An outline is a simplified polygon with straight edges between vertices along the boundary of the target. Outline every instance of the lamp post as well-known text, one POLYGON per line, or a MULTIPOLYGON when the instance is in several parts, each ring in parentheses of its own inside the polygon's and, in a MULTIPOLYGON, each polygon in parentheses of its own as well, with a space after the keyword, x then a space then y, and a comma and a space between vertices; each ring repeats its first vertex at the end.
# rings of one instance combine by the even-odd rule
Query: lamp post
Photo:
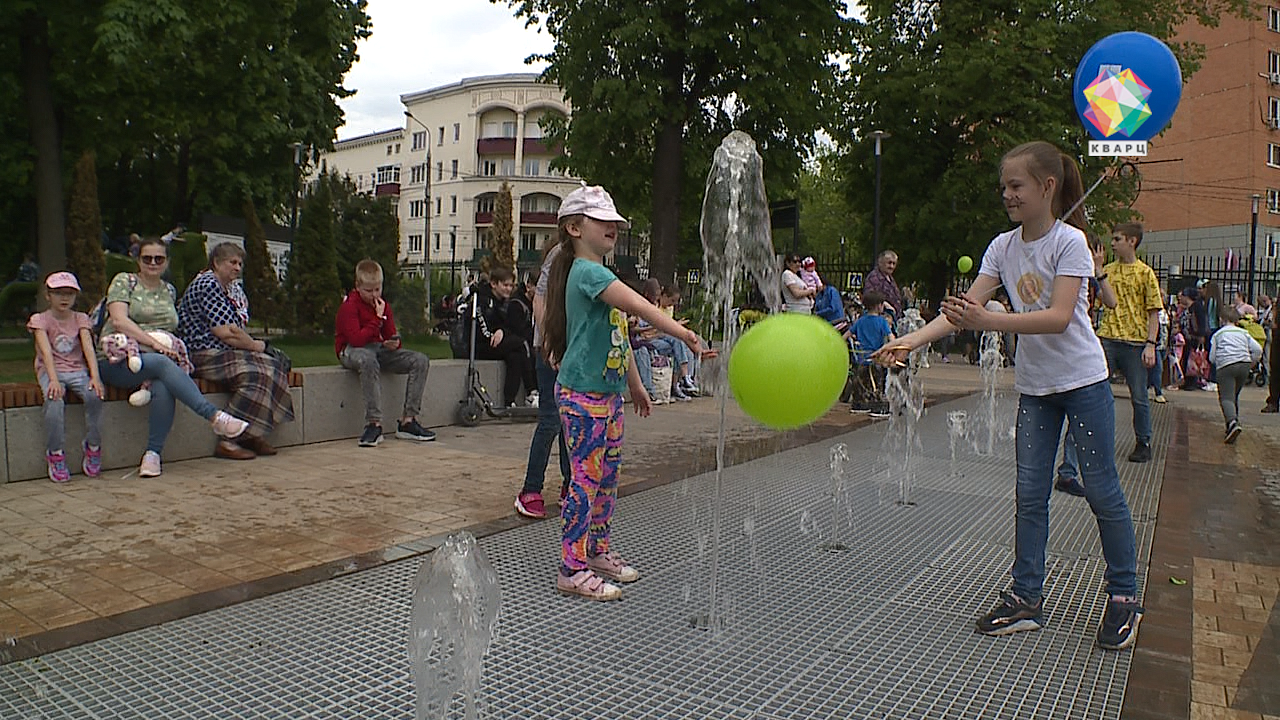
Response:
POLYGON ((1248 302, 1252 305, 1255 301, 1254 291, 1255 287, 1255 256, 1260 194, 1252 194, 1252 216, 1251 225, 1250 246, 1248 260, 1247 283, 1247 292, 1248 302))
POLYGON ((450 295, 454 296, 456 277, 456 251, 457 225, 451 226, 450 239, 451 258, 450 267, 450 295))
POLYGON ((299 180, 301 160, 301 154, 303 145, 300 141, 293 144, 294 152, 293 193, 292 201, 291 222, 290 227, 296 231, 297 223, 299 200, 299 180))
POLYGON ((873 249, 872 262, 876 262, 880 249, 880 217, 882 161, 882 140, 891 137, 890 133, 882 130, 875 130, 870 134, 874 141, 875 173, 873 236, 873 249))
POLYGON ((430 189, 431 157, 430 129, 409 111, 405 110, 404 115, 421 126, 427 135, 425 146, 426 150, 426 157, 423 167, 423 199, 424 205, 423 209, 424 227, 423 239, 424 251, 424 268, 426 299, 426 312, 429 327, 432 319, 431 264, 430 211, 431 205, 430 189))

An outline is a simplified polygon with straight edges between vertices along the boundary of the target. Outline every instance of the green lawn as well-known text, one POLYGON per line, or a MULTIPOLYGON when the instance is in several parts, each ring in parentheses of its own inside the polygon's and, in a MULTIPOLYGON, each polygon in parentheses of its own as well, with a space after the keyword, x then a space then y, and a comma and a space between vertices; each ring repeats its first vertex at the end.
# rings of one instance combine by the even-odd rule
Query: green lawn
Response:
MULTIPOLYGON (((337 365, 332 338, 309 338, 283 337, 271 341, 291 356, 295 368, 333 365, 337 365)), ((34 382, 34 343, 28 339, 24 342, 0 342, 0 383, 34 382)), ((424 353, 433 359, 445 359, 453 357, 446 339, 430 335, 406 336, 404 346, 424 353)))

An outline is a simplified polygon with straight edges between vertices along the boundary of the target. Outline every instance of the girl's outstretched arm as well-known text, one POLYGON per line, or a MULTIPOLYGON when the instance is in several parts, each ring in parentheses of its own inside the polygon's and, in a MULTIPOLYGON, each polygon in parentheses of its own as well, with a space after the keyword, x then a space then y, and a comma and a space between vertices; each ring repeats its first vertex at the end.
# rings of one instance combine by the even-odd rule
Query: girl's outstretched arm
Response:
POLYGON ((702 351, 700 341, 696 333, 665 314, 662 310, 634 291, 621 281, 615 280, 600 293, 599 298, 611 306, 631 315, 640 317, 668 335, 681 340, 697 355, 702 351))
POLYGON ((963 297, 949 297, 943 302, 942 313, 954 326, 966 329, 979 330, 991 330, 1024 334, 1056 334, 1064 332, 1072 319, 1083 278, 1070 276, 1057 276, 1054 280, 1050 308, 1022 313, 991 313, 972 296, 972 292, 963 297))
MULTIPOLYGON (((949 320, 945 314, 939 313, 937 317, 921 328, 884 345, 871 356, 873 360, 883 365, 892 366, 904 362, 910 351, 937 341, 961 329, 949 320)), ((978 275, 964 296, 985 302, 1001 284, 998 279, 984 275, 978 275)))

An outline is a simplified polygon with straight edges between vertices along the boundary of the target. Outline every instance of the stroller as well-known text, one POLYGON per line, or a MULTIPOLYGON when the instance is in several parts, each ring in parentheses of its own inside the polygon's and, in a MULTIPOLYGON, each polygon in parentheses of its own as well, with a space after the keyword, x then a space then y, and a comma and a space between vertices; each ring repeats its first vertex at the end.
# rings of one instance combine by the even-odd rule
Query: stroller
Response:
POLYGON ((466 358, 468 362, 464 397, 459 403, 457 418, 461 426, 472 427, 477 426, 482 418, 536 420, 539 413, 539 408, 522 406, 500 407, 494 402, 483 382, 476 364, 476 353, 477 319, 479 311, 479 293, 471 293, 466 302, 457 306, 457 319, 450 335, 450 345, 455 358, 466 358))
POLYGON ((1250 368, 1245 383, 1252 382, 1257 386, 1262 387, 1267 386, 1269 369, 1268 358, 1268 345, 1265 328, 1250 316, 1240 319, 1239 326, 1246 330, 1250 335, 1263 349, 1262 358, 1250 368))

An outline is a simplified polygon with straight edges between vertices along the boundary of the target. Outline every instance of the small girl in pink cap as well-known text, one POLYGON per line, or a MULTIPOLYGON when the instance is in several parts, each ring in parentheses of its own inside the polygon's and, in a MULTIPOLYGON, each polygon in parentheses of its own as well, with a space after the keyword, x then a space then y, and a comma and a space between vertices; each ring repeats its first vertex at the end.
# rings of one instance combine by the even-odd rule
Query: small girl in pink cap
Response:
POLYGON ((46 456, 49 480, 59 484, 70 480, 64 448, 65 423, 64 412, 66 392, 72 391, 84 401, 86 430, 83 446, 82 468, 86 476, 97 477, 101 470, 101 437, 100 428, 104 391, 99 375, 89 315, 72 310, 81 287, 71 272, 54 272, 47 277, 45 285, 49 309, 31 316, 26 327, 33 334, 37 351, 35 371, 42 390, 46 436, 46 456))

